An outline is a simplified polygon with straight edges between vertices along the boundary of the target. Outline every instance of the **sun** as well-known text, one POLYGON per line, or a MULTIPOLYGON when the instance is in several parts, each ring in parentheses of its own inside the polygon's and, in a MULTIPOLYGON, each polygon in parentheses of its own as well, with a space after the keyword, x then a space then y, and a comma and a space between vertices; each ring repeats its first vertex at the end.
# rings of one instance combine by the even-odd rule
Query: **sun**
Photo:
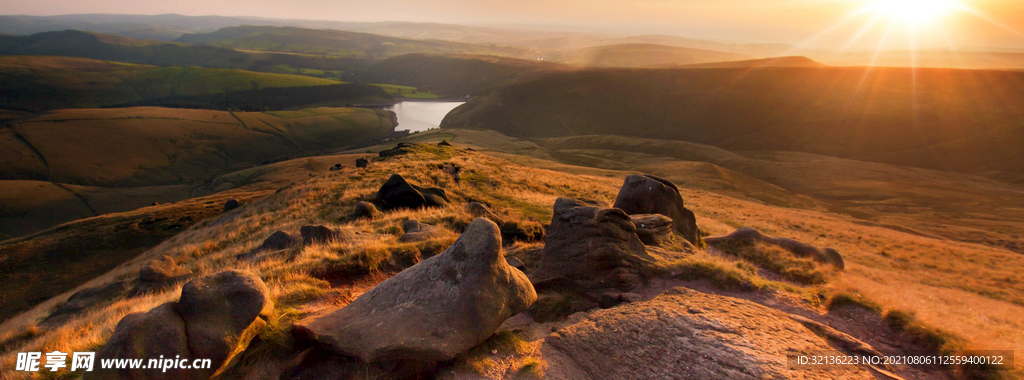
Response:
POLYGON ((881 16, 887 17, 895 21, 903 22, 911 26, 919 26, 933 22, 938 20, 954 11, 961 10, 965 6, 954 0, 871 0, 871 4, 868 9, 881 16))

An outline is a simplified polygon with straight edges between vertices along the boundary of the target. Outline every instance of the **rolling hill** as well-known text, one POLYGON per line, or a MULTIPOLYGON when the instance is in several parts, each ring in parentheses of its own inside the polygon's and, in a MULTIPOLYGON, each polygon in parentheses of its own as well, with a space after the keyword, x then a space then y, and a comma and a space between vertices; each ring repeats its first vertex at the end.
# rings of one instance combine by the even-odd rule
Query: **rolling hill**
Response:
POLYGON ((678 47, 653 44, 618 44, 557 51, 546 55, 545 59, 550 61, 585 67, 655 68, 662 67, 670 67, 703 63, 741 60, 752 58, 746 55, 709 50, 678 47))
MULTIPOLYGON (((93 303, 61 327, 35 326, 75 291, 124 281, 129 286, 138 281, 138 267, 165 254, 200 276, 231 268, 248 270, 266 277, 276 307, 284 309, 230 370, 239 377, 271 371, 287 373, 308 346, 290 337, 291 326, 303 318, 320 316, 324 308, 347 302, 408 266, 397 260, 407 253, 429 257, 451 244, 472 218, 462 209, 468 201, 486 202, 505 220, 553 224, 552 205, 559 196, 581 197, 610 205, 626 175, 649 170, 671 176, 704 231, 724 235, 742 225, 840 251, 846 269, 829 273, 821 283, 811 284, 786 280, 761 261, 714 250, 688 249, 666 278, 657 278, 643 297, 656 295, 661 282, 726 297, 714 309, 748 301, 808 318, 849 335, 885 350, 926 348, 930 350, 1004 349, 1024 342, 1019 326, 1024 294, 1011 284, 1020 282, 1022 255, 985 244, 966 243, 901 230, 822 209, 791 207, 809 201, 763 181, 713 164, 687 160, 744 160, 733 153, 688 143, 686 161, 663 155, 682 150, 672 143, 640 155, 619 149, 632 145, 643 148, 652 141, 604 136, 530 141, 481 130, 440 130, 411 136, 407 139, 431 144, 404 146, 406 154, 379 158, 364 169, 348 168, 296 180, 282 190, 230 195, 246 199, 247 207, 224 214, 208 210, 228 196, 202 198, 71 223, 28 238, 1 242, 4 262, 12 269, 0 284, 16 303, 2 305, 3 324, 4 364, 14 363, 14 353, 61 343, 71 351, 102 344, 125 312, 143 311, 178 296, 178 286, 133 299, 118 294, 93 303), (370 199, 384 180, 397 172, 415 183, 445 188, 452 204, 427 209, 387 211, 369 220, 349 216, 355 202, 370 199), (313 222, 352 233, 353 238, 274 251, 259 261, 243 261, 236 256, 251 251, 275 230, 291 231, 313 222), (72 258, 39 248, 87 242, 100 236, 146 237, 164 243, 148 249, 144 243, 113 255, 101 243, 72 258), (415 243, 399 243, 400 225, 410 218, 442 228, 446 235, 415 243), (730 195, 713 189, 716 183, 742 187, 746 195, 730 195), (458 184, 441 170, 446 165, 460 165, 463 175, 458 184), (39 269, 52 268, 48 290, 37 286, 39 269), (749 195, 779 196, 791 206, 755 201, 749 195), (183 214, 200 221, 182 225, 153 223, 170 217, 177 224, 183 214), (442 138, 457 144, 453 148, 434 145, 442 138)), ((806 166, 789 172, 834 176, 838 167, 865 185, 889 175, 907 176, 908 191, 930 191, 934 185, 948 186, 968 177, 945 173, 805 155, 798 157, 759 157, 746 163, 786 173, 786 165, 804 162, 806 166)), ((490 379, 476 362, 520 361, 524 355, 548 365, 549 374, 562 369, 557 357, 533 348, 506 352, 492 341, 443 368, 490 379)), ((510 332, 524 348, 542 346, 545 337, 566 335, 570 329, 550 330, 578 309, 566 307, 546 323, 540 323, 543 309, 537 307, 518 324, 526 332, 510 332)), ((546 244, 517 242, 498 252, 522 260, 529 272, 546 244)), ((310 159, 298 159, 231 174, 233 178, 293 173, 310 159)), ((355 363, 330 373, 365 373, 369 371, 355 363)), ((897 366, 891 371, 908 378, 925 372, 897 366)), ((689 303, 678 311, 706 318, 689 303)), ((321 353, 329 365, 346 359, 321 353)), ((305 373, 326 371, 318 360, 305 373)), ((976 203, 1000 204, 976 193, 976 203)), ((546 292, 544 296, 557 301, 562 294, 546 292)), ((648 245, 648 253, 668 251, 648 245)), ((569 316, 569 324, 588 314, 569 316)), ((720 325, 714 323, 711 332, 720 333, 720 325)), ((394 143, 371 148, 394 148, 394 143)), ((771 320, 787 320, 784 313, 771 320)), ((632 306, 617 305, 612 312, 632 306)))
POLYGON ((405 54, 418 53, 447 54, 479 54, 513 56, 524 56, 527 52, 523 49, 462 43, 436 40, 415 40, 336 30, 323 30, 288 27, 258 26, 226 27, 211 33, 187 34, 177 39, 178 42, 251 51, 278 52, 318 56, 362 57, 378 60, 405 54))
POLYGON ((347 81, 352 79, 353 72, 365 67, 374 62, 364 57, 335 57, 245 52, 212 46, 192 45, 173 42, 136 39, 118 36, 72 30, 47 32, 24 36, 0 35, 0 55, 21 55, 73 57, 161 66, 188 66, 218 68, 230 68, 273 73, 296 74, 347 81))
POLYGON ((172 96, 193 96, 278 87, 302 87, 340 84, 336 81, 297 75, 262 73, 231 69, 184 67, 163 67, 79 58, 43 56, 0 56, 0 108, 36 111, 64 108, 95 107, 106 106, 172 96))
POLYGON ((1024 156, 1019 148, 1024 142, 1024 109, 1018 106, 1024 99, 1024 76, 1023 72, 885 68, 768 68, 756 70, 738 69, 627 70, 613 69, 552 74, 508 86, 457 108, 442 122, 444 128, 486 128, 521 137, 556 137, 602 134, 697 142, 736 151, 794 151, 920 167, 975 173, 1020 173, 1024 168, 1024 156))
POLYGON ((749 60, 716 62, 686 65, 681 68, 699 68, 709 69, 742 68, 752 69, 767 68, 790 67, 824 68, 825 65, 803 56, 790 56, 786 57, 781 57, 749 60))
POLYGON ((20 119, 0 129, 0 185, 8 191, 0 199, 0 236, 9 237, 30 233, 83 217, 131 210, 156 202, 166 203, 234 188, 211 182, 225 173, 281 160, 309 156, 377 141, 390 135, 395 125, 391 112, 356 108, 315 108, 291 111, 253 112, 233 112, 142 107, 131 108, 59 110, 20 119))
POLYGON ((511 83, 516 80, 536 73, 569 69, 562 65, 535 61, 493 56, 462 55, 407 54, 378 62, 360 72, 359 77, 364 81, 372 83, 387 83, 408 85, 449 97, 462 97, 468 95, 474 96, 483 94, 511 83))

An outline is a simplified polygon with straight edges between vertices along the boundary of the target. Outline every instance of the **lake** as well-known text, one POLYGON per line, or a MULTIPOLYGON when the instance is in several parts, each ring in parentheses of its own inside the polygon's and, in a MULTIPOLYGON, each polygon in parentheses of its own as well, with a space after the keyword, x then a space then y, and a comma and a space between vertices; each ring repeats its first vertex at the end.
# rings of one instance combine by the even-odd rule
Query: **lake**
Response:
POLYGON ((399 125, 394 129, 397 131, 407 130, 411 132, 421 132, 434 128, 438 128, 442 120, 451 110, 465 102, 437 101, 404 101, 386 108, 396 113, 399 125))

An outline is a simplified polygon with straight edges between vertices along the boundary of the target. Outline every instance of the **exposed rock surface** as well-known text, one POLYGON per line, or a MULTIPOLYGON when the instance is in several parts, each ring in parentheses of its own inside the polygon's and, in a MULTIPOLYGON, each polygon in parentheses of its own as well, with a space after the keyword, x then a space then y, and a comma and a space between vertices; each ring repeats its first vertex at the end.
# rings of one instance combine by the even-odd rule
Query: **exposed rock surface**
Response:
POLYGON ((66 302, 58 307, 45 319, 40 323, 40 327, 47 328, 53 328, 61 325, 78 313, 100 303, 107 302, 124 295, 130 290, 126 281, 119 281, 107 285, 90 288, 79 291, 70 296, 66 302))
POLYGON ((442 228, 437 226, 421 223, 415 220, 408 220, 403 223, 403 228, 404 234, 399 239, 400 242, 408 243, 409 242, 419 242, 445 236, 447 232, 442 228))
POLYGON ((151 261, 140 269, 138 282, 129 293, 130 296, 137 296, 149 292, 166 288, 186 280, 192 277, 192 271, 186 268, 179 266, 169 255, 164 255, 159 258, 151 261))
POLYGON ((280 230, 275 232, 265 239, 259 247, 249 252, 238 255, 236 258, 242 260, 247 260, 252 259, 261 253, 273 251, 278 251, 298 246, 301 242, 301 237, 280 230))
POLYGON ((340 353, 357 357, 366 362, 393 360, 436 361, 449 360, 484 341, 510 316, 526 309, 536 300, 536 293, 523 272, 508 266, 501 252, 501 241, 498 228, 493 222, 480 218, 471 223, 464 234, 447 250, 397 274, 364 294, 345 307, 322 316, 301 321, 296 324, 296 335, 317 340, 340 353))
POLYGON ((597 203, 568 198, 560 198, 555 202, 553 217, 545 238, 545 246, 537 268, 530 276, 532 281, 538 288, 553 287, 567 287, 582 291, 610 288, 628 291, 641 284, 649 275, 649 266, 656 259, 646 253, 645 248, 636 233, 636 229, 629 216, 619 209, 599 207, 597 203))
POLYGON ((661 245, 671 241, 673 236, 672 225, 672 221, 669 217, 659 214, 639 214, 630 216, 636 228, 638 236, 643 243, 647 245, 661 245))
POLYGON ((356 161, 356 167, 359 168, 364 168, 368 167, 369 163, 369 161, 367 159, 363 158, 358 158, 356 161))
POLYGON ((241 207, 241 203, 236 199, 230 199, 224 203, 223 212, 226 212, 231 211, 240 207, 241 207))
POLYGON ((171 369, 167 371, 140 369, 126 369, 116 370, 99 368, 99 364, 102 359, 124 359, 133 358, 140 359, 161 358, 174 358, 178 356, 191 359, 199 357, 193 356, 189 348, 185 323, 178 312, 176 302, 170 302, 161 305, 145 313, 134 313, 126 315, 120 320, 108 342, 96 353, 95 368, 93 372, 85 372, 84 379, 206 379, 211 374, 198 370, 171 369))
POLYGON ((371 203, 363 201, 359 201, 355 204, 352 216, 353 219, 373 219, 380 216, 381 212, 371 203))
POLYGON ((435 188, 425 188, 413 185, 407 182, 401 175, 394 174, 378 189, 377 198, 382 209, 387 210, 402 208, 416 209, 424 207, 434 207, 446 205, 448 201, 446 193, 443 189, 435 188))
POLYGON ((446 140, 442 140, 441 142, 437 143, 437 146, 453 146, 446 140))
POLYGON ((212 359, 214 371, 227 363, 235 354, 239 353, 266 323, 259 316, 268 317, 275 307, 269 296, 269 290, 260 278, 251 273, 235 270, 229 270, 196 279, 184 285, 178 305, 178 310, 185 323, 189 349, 195 357, 212 359))
POLYGON ((829 346, 826 341, 781 312, 744 300, 701 293, 683 288, 676 288, 651 300, 590 312, 574 323, 558 330, 545 339, 542 352, 549 366, 545 376, 551 379, 787 379, 874 379, 864 368, 853 366, 839 366, 823 371, 789 369, 786 356, 802 352, 841 354, 829 346))
POLYGON ((165 358, 198 359, 211 359, 211 369, 170 369, 166 371, 147 369, 123 370, 97 370, 85 374, 85 379, 207 379, 216 374, 236 355, 244 350, 250 341, 266 323, 259 316, 267 316, 274 310, 267 287, 260 278, 248 272, 230 270, 195 279, 185 284, 179 301, 166 303, 144 313, 132 313, 123 317, 106 343, 97 353, 97 359, 150 359, 165 358))
POLYGON ((820 262, 834 265, 837 269, 844 269, 845 266, 844 261, 837 250, 830 248, 820 248, 807 243, 788 238, 765 235, 753 228, 749 227, 743 227, 728 235, 706 238, 705 241, 708 245, 716 247, 720 246, 762 243, 774 245, 789 251, 798 256, 803 257, 809 257, 820 262))
POLYGON ((688 241, 698 245, 700 234, 694 213, 684 207, 684 202, 675 184, 667 180, 652 176, 629 175, 625 180, 617 196, 613 207, 620 209, 631 215, 640 214, 662 214, 672 219, 674 228, 688 241))

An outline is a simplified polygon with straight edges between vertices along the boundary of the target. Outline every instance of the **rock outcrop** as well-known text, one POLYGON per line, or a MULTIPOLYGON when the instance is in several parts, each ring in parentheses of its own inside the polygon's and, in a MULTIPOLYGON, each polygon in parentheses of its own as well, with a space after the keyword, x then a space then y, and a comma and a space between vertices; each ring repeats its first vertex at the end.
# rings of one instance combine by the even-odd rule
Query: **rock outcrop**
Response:
POLYGON ((659 214, 639 214, 629 216, 636 227, 638 237, 646 245, 652 245, 659 246, 667 243, 671 241, 673 236, 672 221, 669 217, 659 214))
POLYGON ((280 230, 275 232, 265 239, 259 247, 247 253, 239 254, 236 258, 240 260, 250 260, 255 258, 262 253, 284 250, 290 248, 298 246, 301 242, 301 237, 280 230))
POLYGON ((138 359, 161 358, 185 358, 191 360, 197 358, 190 352, 185 324, 177 310, 178 305, 175 301, 161 305, 145 313, 134 313, 126 315, 120 320, 108 341, 96 354, 96 369, 92 372, 86 372, 84 378, 88 380, 97 379, 117 379, 122 380, 133 379, 207 379, 211 373, 201 370, 187 369, 170 369, 166 372, 153 371, 146 369, 100 369, 98 363, 103 359, 122 359, 133 358, 138 359))
POLYGON ((435 188, 425 188, 413 185, 407 182, 401 175, 393 174, 379 189, 377 195, 377 199, 381 209, 388 210, 401 208, 416 209, 426 207, 436 207, 448 204, 448 199, 446 193, 443 189, 435 188))
POLYGON ((302 245, 305 246, 317 244, 326 244, 332 241, 340 239, 344 237, 340 231, 323 225, 308 225, 300 228, 300 234, 302 238, 302 245))
POLYGON ((146 265, 140 269, 138 281, 129 293, 129 296, 134 297, 142 294, 167 288, 193 277, 192 276, 192 271, 186 268, 179 266, 169 255, 164 255, 159 258, 151 261, 146 265))
POLYGON ((613 207, 620 209, 631 215, 640 214, 662 214, 672 219, 675 230, 682 234, 685 239, 693 244, 699 244, 700 233, 694 213, 684 207, 684 202, 675 184, 670 181, 652 176, 629 175, 625 180, 617 196, 613 207))
POLYGON ((85 374, 85 379, 207 379, 219 373, 236 355, 244 350, 250 341, 266 323, 260 317, 268 316, 274 309, 267 287, 259 277, 247 272, 230 270, 195 279, 185 284, 179 301, 165 303, 145 313, 132 313, 123 317, 106 343, 97 353, 97 359, 158 359, 186 359, 190 364, 193 359, 211 359, 211 369, 172 369, 164 370, 141 369, 108 370, 100 369, 85 374))
POLYGON ((709 380, 780 379, 875 379, 866 369, 855 366, 833 366, 828 371, 789 369, 787 356, 800 352, 839 355, 825 340, 779 311, 744 300, 701 293, 684 288, 675 288, 651 300, 590 312, 547 337, 541 350, 549 366, 545 377, 552 379, 705 379, 709 380))
POLYGON ((568 198, 560 198, 555 202, 553 217, 545 238, 545 246, 537 267, 530 277, 535 286, 539 288, 554 287, 575 289, 580 292, 603 289, 616 289, 627 291, 636 287, 649 277, 650 266, 656 259, 648 255, 643 244, 636 233, 636 229, 629 216, 619 209, 600 207, 597 203, 568 198))
POLYGON ((356 161, 356 167, 359 168, 364 168, 368 167, 369 163, 369 161, 365 158, 358 158, 356 161))
POLYGON ((241 203, 236 199, 228 199, 230 200, 226 201, 223 207, 223 212, 226 212, 231 211, 240 207, 241 207, 241 203))
POLYGON ((705 238, 705 242, 710 246, 714 247, 762 243, 773 245, 777 246, 791 252, 795 255, 801 257, 808 257, 825 264, 831 264, 839 269, 844 269, 845 265, 844 261, 839 252, 831 248, 820 248, 813 245, 788 238, 764 235, 759 231, 750 227, 743 227, 728 235, 705 238))
POLYGON ((214 369, 219 368, 230 361, 233 356, 240 352, 237 348, 244 348, 266 323, 260 317, 268 317, 275 307, 269 296, 269 290, 260 278, 251 273, 234 270, 229 270, 193 280, 183 286, 178 306, 178 311, 185 323, 190 352, 196 357, 212 359, 214 369))
POLYGON ((399 237, 399 242, 407 243, 414 242, 419 242, 445 236, 447 232, 442 228, 437 226, 421 223, 415 220, 408 220, 403 223, 403 235, 399 237))
POLYGON ((354 219, 373 219, 378 217, 382 214, 376 207, 376 206, 371 203, 363 201, 358 201, 355 205, 353 210, 352 217, 354 219))
POLYGON ((345 307, 322 316, 301 321, 296 324, 296 335, 308 339, 314 339, 340 353, 360 358, 365 362, 404 360, 428 362, 449 360, 486 340, 508 317, 529 307, 537 297, 532 285, 522 272, 508 266, 503 256, 498 228, 493 222, 480 218, 472 222, 461 237, 445 251, 397 274, 364 294, 345 307))

